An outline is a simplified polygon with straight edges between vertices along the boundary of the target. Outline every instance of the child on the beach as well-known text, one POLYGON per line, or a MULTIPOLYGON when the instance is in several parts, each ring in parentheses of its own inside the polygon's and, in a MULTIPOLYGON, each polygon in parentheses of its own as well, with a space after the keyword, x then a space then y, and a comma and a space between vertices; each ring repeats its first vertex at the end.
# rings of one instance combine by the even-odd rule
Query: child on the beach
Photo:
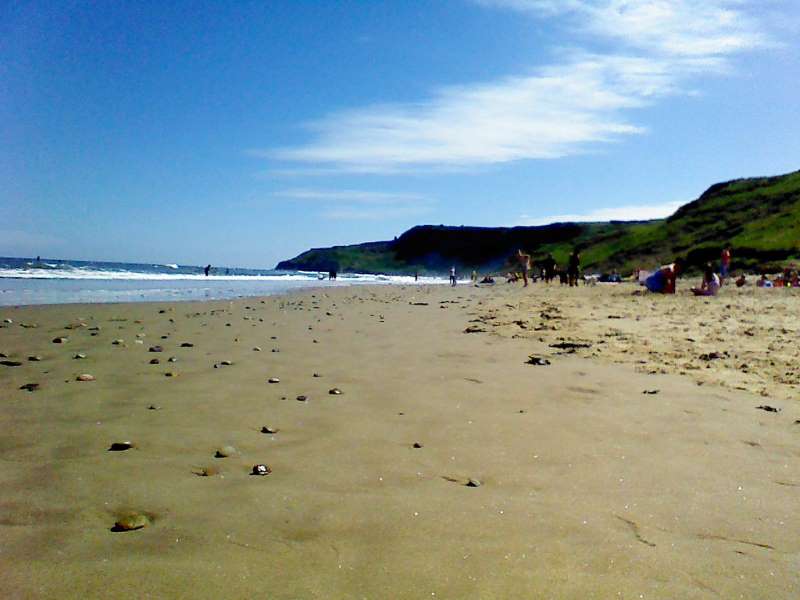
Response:
POLYGON ((705 267, 702 281, 699 288, 691 288, 695 296, 715 296, 719 290, 721 283, 720 278, 713 270, 711 263, 707 263, 705 267))

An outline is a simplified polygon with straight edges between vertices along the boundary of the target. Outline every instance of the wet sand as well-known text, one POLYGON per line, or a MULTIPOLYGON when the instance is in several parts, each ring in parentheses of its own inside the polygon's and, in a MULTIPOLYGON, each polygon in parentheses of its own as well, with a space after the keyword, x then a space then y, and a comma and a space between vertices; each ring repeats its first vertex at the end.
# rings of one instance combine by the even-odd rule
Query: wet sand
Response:
POLYGON ((2 309, 0 318, 14 321, 0 329, 0 362, 0 383, 0 597, 15 598, 578 598, 796 598, 800 593, 800 432, 797 378, 800 295, 788 290, 724 289, 719 298, 631 296, 632 287, 551 288, 534 286, 348 288, 234 302, 83 305, 2 309), (130 511, 144 516, 148 526, 132 531, 110 531, 130 511), (249 474, 256 463, 272 468, 266 477, 249 474), (114 442, 132 442, 131 450, 108 451, 114 442), (224 446, 234 446, 232 456, 214 458, 224 446))

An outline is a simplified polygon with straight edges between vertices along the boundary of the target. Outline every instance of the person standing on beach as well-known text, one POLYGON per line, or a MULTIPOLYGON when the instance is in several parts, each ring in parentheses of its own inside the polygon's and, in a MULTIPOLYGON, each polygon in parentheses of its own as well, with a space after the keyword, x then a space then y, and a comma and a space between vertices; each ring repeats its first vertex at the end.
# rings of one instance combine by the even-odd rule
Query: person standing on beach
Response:
POLYGON ((451 266, 450 273, 450 285, 454 287, 457 285, 456 270, 455 266, 451 266))
POLYGON ((723 285, 726 278, 727 279, 730 271, 731 255, 731 250, 730 246, 726 246, 723 250, 721 254, 720 277, 720 281, 723 285))
POLYGON ((572 287, 578 285, 578 280, 580 264, 580 256, 576 248, 569 256, 567 273, 569 286, 572 287))
POLYGON ((209 276, 209 273, 211 269, 211 265, 209 264, 205 267, 204 268, 204 273, 206 277, 209 276))
POLYGON ((523 288, 528 286, 528 274, 531 267, 531 256, 523 252, 522 249, 518 249, 516 258, 518 262, 521 271, 524 284, 523 288))

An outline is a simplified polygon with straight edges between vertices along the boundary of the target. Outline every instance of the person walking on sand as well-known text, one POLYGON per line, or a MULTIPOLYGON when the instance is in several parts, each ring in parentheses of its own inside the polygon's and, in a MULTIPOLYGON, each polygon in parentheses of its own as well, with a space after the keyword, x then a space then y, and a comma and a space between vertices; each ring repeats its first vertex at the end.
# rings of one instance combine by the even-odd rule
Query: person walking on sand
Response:
POLYGON ((726 246, 723 250, 721 254, 720 269, 720 281, 723 285, 725 281, 728 278, 730 270, 731 256, 731 250, 730 246, 726 246))
POLYGON ((457 285, 456 270, 455 266, 451 266, 450 273, 450 285, 454 287, 457 285))
POLYGON ((524 284, 523 288, 528 286, 528 277, 529 271, 531 267, 531 256, 523 252, 522 249, 518 249, 516 257, 519 267, 521 271, 524 284))
POLYGON ((578 285, 578 280, 580 264, 580 256, 576 248, 569 256, 567 273, 569 286, 573 287, 578 285))

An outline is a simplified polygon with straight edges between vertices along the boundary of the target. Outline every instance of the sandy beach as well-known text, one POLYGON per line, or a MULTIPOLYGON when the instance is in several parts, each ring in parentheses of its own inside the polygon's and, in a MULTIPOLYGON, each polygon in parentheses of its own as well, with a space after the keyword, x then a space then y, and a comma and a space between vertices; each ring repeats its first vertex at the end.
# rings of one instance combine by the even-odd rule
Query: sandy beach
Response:
POLYGON ((800 294, 795 290, 724 289, 717 298, 639 296, 632 285, 567 288, 556 286, 465 286, 393 286, 323 289, 286 296, 213 302, 43 306, 2 309, 0 389, 0 596, 7 598, 736 598, 792 599, 800 596, 800 406, 797 401, 800 376, 800 294), (250 474, 257 463, 272 469, 266 477, 250 474), (142 528, 112 532, 117 523, 142 528))

